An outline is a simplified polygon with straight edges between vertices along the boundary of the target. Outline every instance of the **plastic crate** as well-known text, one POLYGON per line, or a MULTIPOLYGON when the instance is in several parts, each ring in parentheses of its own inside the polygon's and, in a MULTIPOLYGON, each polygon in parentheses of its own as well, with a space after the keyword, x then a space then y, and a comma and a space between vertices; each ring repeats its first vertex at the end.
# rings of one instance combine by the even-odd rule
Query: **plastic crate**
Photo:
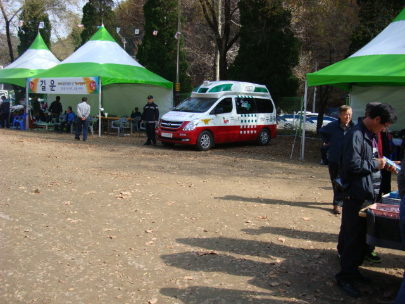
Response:
POLYGON ((390 196, 390 193, 387 194, 382 196, 382 204, 383 204, 400 205, 401 200, 397 198, 394 198, 390 196))
POLYGON ((366 235, 367 244, 379 247, 401 250, 405 250, 405 248, 402 243, 402 239, 399 222, 399 219, 381 216, 374 214, 372 209, 370 208, 366 210, 367 222, 367 237, 366 235))
POLYGON ((370 208, 375 215, 391 218, 395 219, 399 219, 399 205, 384 204, 377 203, 370 206, 370 208))

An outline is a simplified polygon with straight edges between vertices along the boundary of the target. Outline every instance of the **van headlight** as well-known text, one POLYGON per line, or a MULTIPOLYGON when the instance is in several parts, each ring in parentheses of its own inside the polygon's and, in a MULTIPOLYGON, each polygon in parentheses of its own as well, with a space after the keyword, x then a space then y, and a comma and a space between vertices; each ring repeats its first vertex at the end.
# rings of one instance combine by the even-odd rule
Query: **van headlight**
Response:
POLYGON ((197 125, 198 121, 198 119, 196 119, 191 121, 182 129, 185 131, 191 131, 195 129, 197 125))

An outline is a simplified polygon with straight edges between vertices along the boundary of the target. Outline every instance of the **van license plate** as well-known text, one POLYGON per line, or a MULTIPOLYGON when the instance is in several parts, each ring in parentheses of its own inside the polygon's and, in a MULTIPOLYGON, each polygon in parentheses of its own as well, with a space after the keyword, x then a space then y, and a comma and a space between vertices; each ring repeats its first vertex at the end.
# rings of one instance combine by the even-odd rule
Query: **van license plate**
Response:
POLYGON ((161 136, 164 137, 172 138, 172 133, 168 133, 163 132, 162 131, 161 136))

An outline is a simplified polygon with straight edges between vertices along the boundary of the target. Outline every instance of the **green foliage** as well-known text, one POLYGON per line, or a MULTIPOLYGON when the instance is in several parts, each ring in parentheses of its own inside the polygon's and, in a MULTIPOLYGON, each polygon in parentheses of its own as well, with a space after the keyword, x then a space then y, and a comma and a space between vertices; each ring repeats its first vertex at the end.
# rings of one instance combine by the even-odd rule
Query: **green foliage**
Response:
POLYGON ((48 15, 45 11, 45 6, 42 0, 31 0, 30 1, 26 1, 21 12, 20 19, 24 21, 23 25, 18 32, 18 36, 20 40, 20 44, 17 48, 19 55, 20 56, 29 48, 35 39, 39 31, 46 45, 50 48, 50 44, 51 26, 48 15), (40 29, 38 28, 40 22, 44 22, 44 28, 40 29))
MULTIPOLYGON (((177 50, 178 40, 174 38, 178 27, 177 0, 148 0, 144 6, 144 11, 145 23, 143 41, 138 50, 137 57, 138 61, 149 70, 170 81, 176 82, 177 60, 177 50), (154 31, 158 31, 157 35, 152 34, 154 31)), ((179 80, 181 84, 181 92, 188 92, 192 90, 192 83, 191 79, 186 73, 188 69, 188 65, 186 61, 186 54, 183 47, 184 45, 183 37, 181 37, 180 44, 179 80)))
POLYGON ((284 9, 281 0, 267 1, 269 0, 240 0, 239 5, 241 16, 240 47, 239 52, 235 60, 228 73, 230 79, 253 82, 267 85, 275 101, 282 96, 296 96, 298 85, 298 80, 292 75, 292 68, 298 64, 300 43, 290 28, 291 16, 290 11, 284 9))
POLYGON ((76 26, 75 25, 72 29, 72 31, 69 36, 70 42, 72 43, 74 51, 75 50, 76 50, 82 45, 82 41, 81 34, 83 30, 76 26))
POLYGON ((116 42, 122 46, 122 42, 120 37, 116 31, 117 23, 115 14, 112 9, 114 5, 113 0, 90 0, 83 8, 83 13, 82 22, 84 29, 81 34, 81 45, 85 44, 97 31, 99 26, 104 25, 104 26, 115 40, 116 42))
POLYGON ((359 15, 359 24, 354 31, 351 37, 351 42, 349 52, 350 55, 356 52, 374 38, 386 27, 390 24, 393 20, 405 7, 405 0, 356 0, 360 8, 359 15))

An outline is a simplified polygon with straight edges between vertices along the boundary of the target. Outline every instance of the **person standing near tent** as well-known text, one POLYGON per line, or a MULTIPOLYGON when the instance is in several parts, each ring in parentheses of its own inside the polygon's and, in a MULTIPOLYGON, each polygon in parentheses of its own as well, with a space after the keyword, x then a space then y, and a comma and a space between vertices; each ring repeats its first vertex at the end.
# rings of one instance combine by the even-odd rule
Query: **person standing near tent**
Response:
POLYGON ((52 102, 49 108, 49 112, 51 113, 51 117, 54 119, 55 125, 55 131, 59 131, 59 118, 63 111, 61 102, 60 101, 60 96, 56 96, 56 100, 52 102))
POLYGON ((82 102, 77 105, 77 114, 76 127, 75 138, 76 140, 80 140, 80 134, 83 133, 83 141, 87 141, 87 136, 88 130, 90 111, 91 107, 87 103, 87 97, 82 97, 82 102))
POLYGON ((1 96, 0 115, 0 121, 1 123, 3 128, 8 127, 6 128, 10 128, 10 123, 9 119, 10 113, 10 102, 5 99, 7 98, 3 95, 4 96, 1 96))
POLYGON ((374 107, 367 116, 355 126, 345 135, 343 143, 343 151, 341 164, 341 168, 339 172, 342 182, 345 186, 343 203, 341 224, 338 242, 341 270, 335 277, 338 285, 349 295, 358 298, 361 294, 353 282, 368 283, 372 281, 365 277, 360 273, 358 268, 362 264, 368 249, 366 242, 367 224, 367 219, 359 216, 359 212, 362 208, 375 202, 376 193, 374 184, 379 182, 382 168, 396 173, 395 167, 388 165, 384 158, 378 158, 377 144, 375 140, 375 134, 387 129, 397 121, 397 115, 394 109, 388 104, 381 104, 374 107))
POLYGON ((159 118, 159 111, 158 106, 154 103, 152 94, 147 97, 147 103, 144 107, 142 115, 142 122, 145 122, 146 131, 147 135, 147 141, 143 144, 146 145, 151 145, 151 142, 155 147, 156 145, 155 130, 155 126, 159 118))
MULTIPOLYGON (((377 133, 376 136, 379 158, 385 157, 390 158, 390 138, 389 140, 390 135, 388 131, 384 129, 384 131, 377 133)), ((381 173, 381 182, 379 186, 379 192, 375 202, 381 201, 382 195, 391 192, 391 172, 384 170, 381 173)), ((367 104, 365 110, 365 117, 359 117, 359 121, 363 119, 368 116, 372 108, 380 104, 380 102, 371 102, 367 104)))
POLYGON ((328 168, 333 190, 333 213, 337 214, 341 214, 341 208, 343 204, 343 193, 336 188, 333 181, 338 177, 339 167, 341 160, 343 139, 345 135, 354 125, 352 121, 352 108, 347 105, 343 105, 339 107, 339 116, 338 120, 332 122, 322 127, 319 132, 322 139, 324 143, 324 145, 329 146, 328 159, 328 168))

